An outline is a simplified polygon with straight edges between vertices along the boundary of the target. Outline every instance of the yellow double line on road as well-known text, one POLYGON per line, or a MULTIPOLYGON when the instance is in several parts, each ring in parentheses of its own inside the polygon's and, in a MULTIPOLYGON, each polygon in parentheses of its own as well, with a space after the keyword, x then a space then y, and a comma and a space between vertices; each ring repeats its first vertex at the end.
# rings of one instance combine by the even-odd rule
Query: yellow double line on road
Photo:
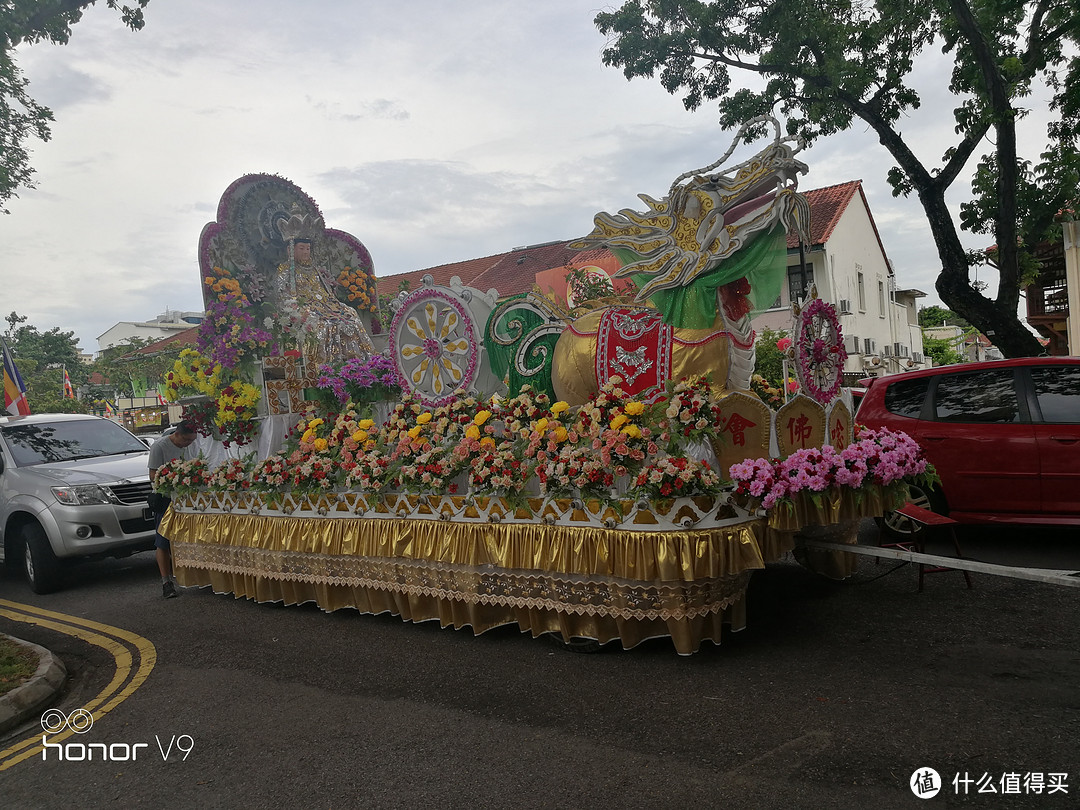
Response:
MULTIPOLYGON (((117 706, 134 692, 148 677, 156 662, 156 650, 150 641, 133 633, 97 622, 28 605, 0 599, 0 615, 15 621, 39 626, 73 636, 103 649, 114 657, 116 665, 115 673, 110 683, 93 699, 81 707, 91 713, 95 722, 117 706)), ((36 734, 0 752, 0 772, 43 751, 41 733, 36 734)), ((68 728, 50 737, 50 744, 60 742, 75 733, 68 728)))

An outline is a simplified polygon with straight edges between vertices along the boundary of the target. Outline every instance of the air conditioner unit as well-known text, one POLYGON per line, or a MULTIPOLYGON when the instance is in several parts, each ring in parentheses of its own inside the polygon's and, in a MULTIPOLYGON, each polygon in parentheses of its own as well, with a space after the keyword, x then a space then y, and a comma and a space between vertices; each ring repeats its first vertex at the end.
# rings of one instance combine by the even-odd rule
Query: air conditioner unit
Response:
POLYGON ((851 306, 849 299, 841 299, 839 302, 838 314, 843 315, 847 315, 852 314, 851 306))
POLYGON ((906 357, 908 353, 907 347, 902 344, 898 342, 893 344, 893 355, 897 357, 906 357))
POLYGON ((922 353, 918 352, 912 352, 912 358, 916 364, 922 364, 924 361, 924 357, 922 353))
POLYGON ((863 342, 864 342, 864 353, 872 355, 877 353, 876 340, 869 338, 865 338, 863 342))
POLYGON ((883 348, 883 355, 886 357, 892 357, 894 353, 894 345, 886 344, 883 348))
POLYGON ((856 354, 860 353, 860 340, 858 336, 852 335, 846 335, 844 341, 845 345, 845 349, 849 355, 852 354, 856 354))

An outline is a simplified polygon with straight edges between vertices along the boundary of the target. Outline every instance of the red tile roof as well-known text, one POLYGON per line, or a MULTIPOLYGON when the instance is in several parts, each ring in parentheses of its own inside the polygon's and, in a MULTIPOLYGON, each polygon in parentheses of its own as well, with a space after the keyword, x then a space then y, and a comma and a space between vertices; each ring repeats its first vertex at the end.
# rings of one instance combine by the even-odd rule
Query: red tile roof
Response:
MULTIPOLYGON (((811 241, 809 247, 822 246, 827 243, 841 217, 857 193, 863 202, 880 249, 887 262, 887 256, 860 180, 856 180, 832 186, 811 190, 804 193, 811 207, 811 241)), ((798 248, 798 236, 790 231, 787 238, 788 249, 798 248)))
POLYGON ((179 352, 182 348, 196 345, 199 327, 194 326, 189 329, 181 331, 122 356, 123 357, 132 357, 141 355, 151 356, 166 352, 175 351, 179 352))
MULTIPOLYGON (((528 291, 534 286, 536 273, 569 264, 580 265, 592 264, 610 253, 604 248, 576 251, 568 247, 572 240, 540 244, 482 258, 457 262, 379 278, 383 294, 395 294, 401 281, 408 280, 413 291, 419 287, 424 276, 430 274, 437 285, 446 285, 453 276, 459 277, 463 284, 485 291, 495 287, 503 297, 528 291)), ((805 192, 811 208, 811 247, 824 245, 828 241, 840 218, 856 194, 861 196, 883 256, 885 252, 862 188, 861 179, 805 192)), ((789 249, 798 247, 797 236, 789 232, 787 242, 789 249)))

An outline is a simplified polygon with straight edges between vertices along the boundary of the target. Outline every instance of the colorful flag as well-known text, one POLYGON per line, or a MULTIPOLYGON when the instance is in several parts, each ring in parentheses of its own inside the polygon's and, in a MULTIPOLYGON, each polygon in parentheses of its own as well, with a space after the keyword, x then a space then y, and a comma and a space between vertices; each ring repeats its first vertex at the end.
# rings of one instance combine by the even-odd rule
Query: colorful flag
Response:
POLYGON ((10 415, 30 415, 30 410, 25 391, 25 386, 12 357, 5 341, 2 345, 4 401, 5 412, 10 415))
POLYGON ((74 390, 65 367, 63 370, 63 398, 76 398, 74 390))
POLYGON ((115 416, 115 411, 111 404, 106 399, 105 404, 105 416, 110 418, 115 416))

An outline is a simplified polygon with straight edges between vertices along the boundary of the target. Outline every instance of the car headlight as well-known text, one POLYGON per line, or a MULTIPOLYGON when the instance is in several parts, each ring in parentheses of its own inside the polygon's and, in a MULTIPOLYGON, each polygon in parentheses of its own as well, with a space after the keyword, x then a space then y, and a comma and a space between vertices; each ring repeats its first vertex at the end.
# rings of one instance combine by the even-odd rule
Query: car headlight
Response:
POLYGON ((84 505, 109 504, 114 502, 110 492, 98 485, 80 485, 65 487, 53 487, 52 491, 59 502, 66 505, 84 505))

